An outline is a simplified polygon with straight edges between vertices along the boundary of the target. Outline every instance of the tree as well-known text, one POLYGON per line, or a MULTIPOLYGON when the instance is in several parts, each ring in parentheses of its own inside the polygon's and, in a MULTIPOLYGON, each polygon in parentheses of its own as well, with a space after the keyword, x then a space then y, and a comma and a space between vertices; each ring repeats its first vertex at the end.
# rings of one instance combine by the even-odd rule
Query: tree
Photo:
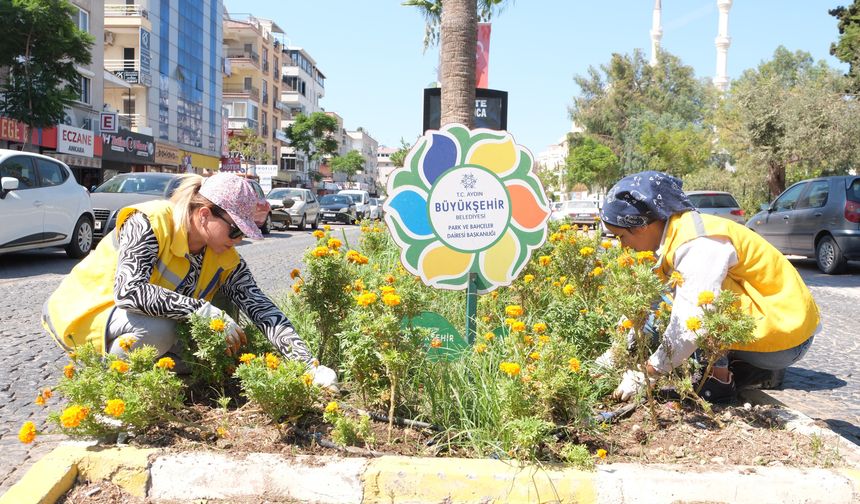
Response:
POLYGON ((822 61, 814 62, 810 54, 799 50, 793 53, 780 46, 775 52, 772 60, 761 63, 757 68, 747 70, 734 83, 722 102, 715 119, 720 136, 720 141, 740 164, 761 168, 766 167, 768 189, 773 197, 786 188, 787 169, 795 170, 797 178, 826 174, 844 173, 860 161, 860 147, 856 140, 860 134, 860 111, 856 100, 844 95, 847 79, 822 61))
POLYGON ((228 149, 232 156, 238 155, 242 162, 253 165, 260 163, 265 163, 271 159, 266 147, 265 140, 257 134, 256 130, 246 126, 240 133, 232 135, 228 141, 228 149))
POLYGON ((830 47, 830 54, 836 57, 841 61, 849 64, 849 71, 847 76, 850 80, 850 90, 856 93, 860 91, 860 0, 854 0, 853 4, 847 7, 840 6, 827 12, 838 19, 838 30, 840 35, 837 42, 832 43, 830 47))
POLYGON ((337 131, 338 124, 336 119, 322 112, 315 112, 309 115, 299 113, 295 118, 295 122, 286 127, 285 133, 291 145, 297 151, 306 154, 310 160, 320 161, 326 157, 334 155, 339 147, 334 135, 337 131))
POLYGON ((441 39, 440 53, 441 83, 441 115, 440 124, 459 123, 471 128, 474 124, 475 90, 475 60, 477 37, 477 26, 480 9, 482 19, 489 19, 493 12, 501 7, 505 0, 445 0, 445 9, 441 0, 405 0, 402 5, 419 7, 427 21, 425 33, 425 48, 441 39))
POLYGON ((22 122, 31 128, 52 126, 61 122, 65 116, 64 108, 70 105, 80 97, 80 75, 74 67, 91 64, 90 49, 94 40, 92 36, 78 29, 71 16, 78 11, 66 0, 0 0, 0 86, 0 114, 22 122))
POLYGON ((659 52, 656 66, 649 65, 641 51, 637 50, 631 55, 613 54, 609 62, 599 68, 589 67, 587 75, 574 77, 581 91, 570 110, 571 119, 591 136, 610 149, 620 161, 623 173, 628 173, 656 167, 680 174, 687 172, 695 167, 685 165, 693 160, 697 163, 710 157, 712 135, 707 116, 716 96, 711 85, 696 79, 692 68, 683 64, 677 57, 665 52, 659 52))
POLYGON ((365 159, 358 150, 353 149, 343 156, 337 156, 331 159, 330 165, 333 172, 346 174, 348 180, 359 171, 364 169, 365 159))
POLYGON ((617 156, 608 147, 589 135, 573 135, 570 152, 566 160, 566 186, 571 187, 578 183, 582 183, 589 187, 598 186, 603 191, 621 177, 620 164, 617 156))
POLYGON ((401 145, 390 157, 392 164, 397 167, 403 167, 405 159, 412 147, 412 145, 408 143, 402 138, 400 139, 401 145))

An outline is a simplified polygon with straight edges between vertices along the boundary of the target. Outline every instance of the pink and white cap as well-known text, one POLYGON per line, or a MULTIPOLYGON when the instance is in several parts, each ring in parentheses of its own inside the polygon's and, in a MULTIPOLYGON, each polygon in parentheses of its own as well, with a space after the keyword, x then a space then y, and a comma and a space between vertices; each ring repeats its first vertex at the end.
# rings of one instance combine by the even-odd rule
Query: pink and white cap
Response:
POLYGON ((218 173, 205 179, 200 190, 199 194, 225 211, 248 238, 258 240, 262 239, 262 235, 254 220, 254 214, 258 203, 260 199, 248 181, 235 175, 227 173, 218 173))

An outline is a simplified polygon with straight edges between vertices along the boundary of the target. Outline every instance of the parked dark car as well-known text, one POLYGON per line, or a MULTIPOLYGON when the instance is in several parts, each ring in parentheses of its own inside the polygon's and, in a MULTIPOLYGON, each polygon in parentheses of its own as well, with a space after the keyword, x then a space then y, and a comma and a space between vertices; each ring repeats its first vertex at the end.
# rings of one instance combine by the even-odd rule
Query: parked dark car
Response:
POLYGON ((723 217, 741 224, 746 223, 745 213, 736 200, 730 193, 721 191, 688 191, 686 194, 691 202, 699 212, 723 217))
POLYGON ((346 224, 352 224, 357 220, 356 211, 356 205, 350 196, 330 194, 321 197, 319 200, 320 206, 320 219, 323 223, 328 222, 342 222, 346 224))
POLYGON ((814 257, 820 270, 830 275, 844 271, 848 260, 860 260, 860 176, 834 176, 804 180, 789 187, 770 204, 762 205, 762 211, 754 215, 747 223, 747 227, 759 233, 784 254, 814 257))

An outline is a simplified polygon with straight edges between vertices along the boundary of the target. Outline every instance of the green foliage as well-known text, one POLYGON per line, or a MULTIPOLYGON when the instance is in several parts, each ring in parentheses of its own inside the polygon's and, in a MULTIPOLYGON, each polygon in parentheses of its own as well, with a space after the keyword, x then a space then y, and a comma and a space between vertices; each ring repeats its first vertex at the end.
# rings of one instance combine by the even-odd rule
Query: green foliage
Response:
POLYGON ((285 129, 285 133, 291 144, 297 151, 304 153, 312 160, 321 160, 336 153, 338 144, 334 136, 338 128, 337 120, 323 112, 314 112, 309 115, 300 113, 295 116, 294 122, 285 129))
POLYGON ((559 454, 562 460, 572 465, 576 468, 582 470, 594 470, 595 467, 594 460, 588 449, 585 445, 579 444, 565 443, 562 447, 559 454))
POLYGON ((830 47, 830 54, 836 57, 841 61, 849 64, 849 71, 847 75, 851 82, 851 90, 856 93, 860 90, 860 0, 854 0, 854 2, 846 7, 842 5, 827 12, 838 19, 838 28, 839 36, 837 42, 832 43, 830 47))
POLYGON ((252 164, 266 163, 272 158, 267 149, 265 139, 260 136, 254 128, 247 127, 230 137, 228 141, 228 149, 232 155, 239 154, 242 160, 252 164))
POLYGON ((741 307, 738 295, 727 289, 723 289, 711 303, 700 303, 703 309, 701 330, 695 331, 697 337, 696 342, 698 347, 702 352, 706 362, 713 362, 726 353, 732 345, 741 345, 751 343, 755 338, 756 320, 741 307))
POLYGON ((134 349, 121 359, 113 355, 101 356, 90 344, 76 352, 56 388, 69 404, 63 412, 56 411, 49 413, 48 421, 57 426, 64 434, 75 437, 84 436, 107 436, 130 430, 141 433, 151 426, 170 420, 172 411, 182 406, 183 384, 162 360, 162 366, 156 365, 156 349, 147 345, 134 349))
POLYGON ((346 174, 348 179, 354 175, 359 171, 364 169, 365 160, 358 150, 353 149, 343 156, 336 156, 332 158, 330 165, 333 172, 346 174))
POLYGON ((257 405, 275 422, 282 421, 293 422, 309 410, 320 395, 320 389, 312 383, 312 377, 307 372, 307 364, 296 361, 283 361, 272 353, 263 355, 245 354, 235 374, 239 379, 243 395, 250 401, 257 405))
POLYGON ((324 421, 333 426, 331 433, 332 440, 340 446, 357 446, 361 444, 370 445, 375 444, 375 438, 370 427, 370 417, 366 415, 360 415, 359 419, 354 419, 345 415, 335 402, 330 402, 327 406, 323 415, 324 421))
POLYGON ((501 432, 500 447, 512 458, 533 460, 537 459, 540 451, 544 444, 554 440, 550 434, 555 424, 536 418, 517 418, 505 424, 504 428, 501 432))
MULTIPOLYGON (((424 50, 438 44, 440 35, 442 7, 442 0, 406 0, 401 3, 402 6, 416 7, 420 10, 426 21, 424 41, 424 50)), ((494 14, 502 10, 507 0, 477 0, 477 8, 478 20, 482 22, 488 22, 494 14)))
POLYGON ((412 147, 412 145, 407 142, 402 138, 400 139, 401 144, 399 148, 390 156, 390 160, 395 167, 403 167, 404 165, 405 159, 412 147))
POLYGON ((0 78, 0 114, 19 121, 31 127, 46 127, 61 123, 65 115, 64 109, 80 97, 79 85, 81 76, 74 67, 88 65, 91 61, 90 50, 94 37, 78 29, 71 16, 78 10, 66 0, 3 0, 0 4, 0 50, 0 67, 5 70, 0 78))
POLYGON ((569 188, 579 182, 589 187, 596 186, 604 190, 621 177, 619 158, 609 148, 594 137, 587 135, 576 135, 577 138, 572 141, 570 151, 566 161, 566 184, 569 188))

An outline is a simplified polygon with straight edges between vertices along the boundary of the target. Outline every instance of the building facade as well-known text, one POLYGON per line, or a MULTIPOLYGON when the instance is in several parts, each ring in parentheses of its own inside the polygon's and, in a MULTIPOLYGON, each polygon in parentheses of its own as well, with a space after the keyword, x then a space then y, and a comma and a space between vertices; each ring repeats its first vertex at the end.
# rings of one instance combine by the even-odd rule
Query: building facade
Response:
POLYGON ((376 196, 378 193, 376 183, 378 175, 377 164, 377 159, 379 146, 377 141, 362 128, 352 131, 347 131, 347 134, 350 139, 350 150, 355 150, 359 152, 364 159, 364 168, 361 173, 356 174, 352 177, 351 188, 367 190, 372 195, 376 196))
MULTIPOLYGON (((281 120, 281 127, 285 128, 293 122, 293 117, 299 113, 306 115, 322 111, 320 101, 325 95, 325 76, 319 69, 314 59, 301 47, 289 46, 282 49, 282 80, 280 100, 290 111, 290 116, 281 120)), ((320 171, 319 162, 310 160, 306 153, 297 152, 293 147, 285 146, 281 148, 279 175, 293 185, 312 187, 314 183, 311 174, 320 171)))
POLYGON ((391 156, 399 149, 385 146, 379 146, 377 153, 377 176, 376 181, 378 192, 380 196, 384 195, 386 191, 388 180, 392 172, 397 168, 392 161, 391 156))

